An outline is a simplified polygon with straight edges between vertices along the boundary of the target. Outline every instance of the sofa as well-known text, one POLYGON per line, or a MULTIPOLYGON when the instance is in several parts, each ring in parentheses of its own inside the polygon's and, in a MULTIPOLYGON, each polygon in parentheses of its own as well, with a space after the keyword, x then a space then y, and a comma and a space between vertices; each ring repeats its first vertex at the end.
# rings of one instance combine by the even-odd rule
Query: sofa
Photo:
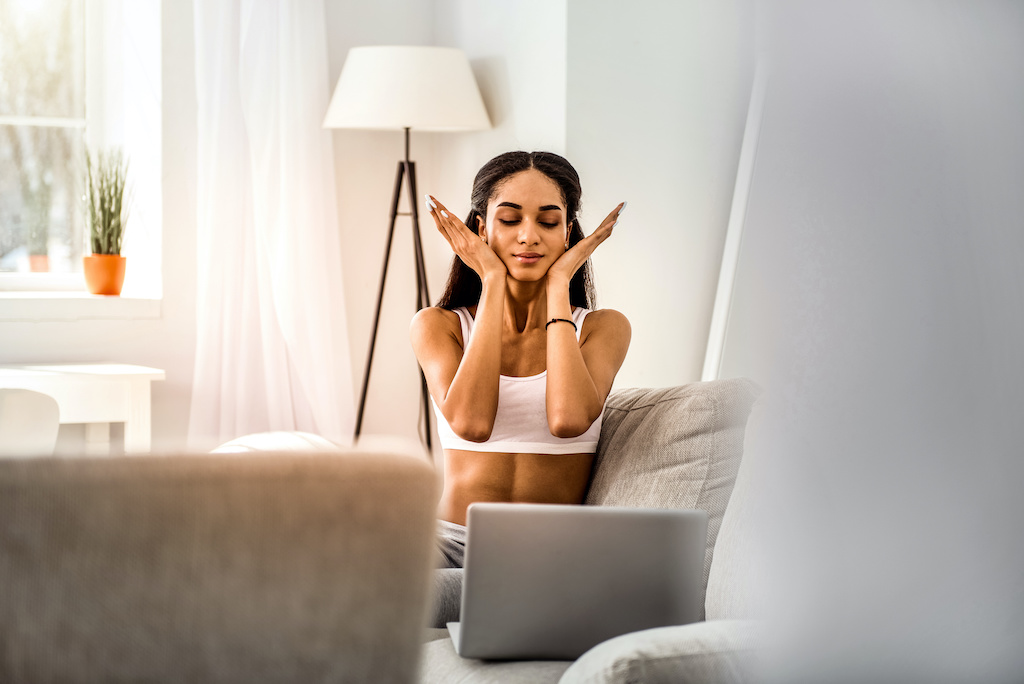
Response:
POLYGON ((458 657, 447 631, 438 624, 456 617, 452 612, 459 601, 458 583, 445 583, 449 595, 434 598, 440 612, 422 647, 421 682, 471 684, 507 682, 615 683, 650 682, 742 682, 751 679, 761 633, 749 549, 749 522, 754 459, 743 458, 748 421, 761 390, 754 382, 743 378, 689 384, 672 388, 618 390, 607 401, 597 457, 584 504, 663 508, 696 508, 708 512, 709 524, 704 567, 705 614, 699 623, 646 630, 617 637, 598 645, 575 661, 482 661, 458 657))

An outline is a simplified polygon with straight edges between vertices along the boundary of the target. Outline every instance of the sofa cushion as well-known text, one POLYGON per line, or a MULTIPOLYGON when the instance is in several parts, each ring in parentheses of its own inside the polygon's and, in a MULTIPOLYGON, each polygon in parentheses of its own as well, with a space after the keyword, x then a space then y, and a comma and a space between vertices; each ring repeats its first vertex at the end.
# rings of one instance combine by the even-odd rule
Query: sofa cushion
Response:
POLYGON ((451 638, 431 640, 423 646, 420 679, 421 684, 555 684, 570 665, 572 661, 488 661, 463 658, 456 653, 451 638))
POLYGON ((746 621, 713 621, 638 631, 603 642, 582 655, 563 675, 559 684, 631 684, 635 682, 677 684, 692 682, 701 684, 742 682, 750 680, 758 629, 757 623, 746 621))
POLYGON ((619 390, 610 395, 605 407, 604 420, 595 465, 585 503, 589 505, 698 509, 706 511, 709 517, 703 579, 706 587, 716 537, 732 490, 743 449, 745 425, 753 403, 760 393, 758 386, 749 379, 741 378, 695 383, 671 388, 619 390))

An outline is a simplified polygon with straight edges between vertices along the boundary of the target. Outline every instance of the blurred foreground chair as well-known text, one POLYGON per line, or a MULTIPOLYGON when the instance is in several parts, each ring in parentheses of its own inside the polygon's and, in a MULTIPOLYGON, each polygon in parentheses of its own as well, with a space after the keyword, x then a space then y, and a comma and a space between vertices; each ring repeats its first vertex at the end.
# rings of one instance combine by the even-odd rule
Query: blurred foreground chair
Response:
POLYGON ((35 456, 52 454, 56 443, 59 426, 59 410, 57 401, 48 395, 25 389, 0 388, 0 456, 35 456))
POLYGON ((437 478, 424 456, 410 445, 407 452, 269 453, 21 459, 0 459, 0 681, 7 682, 398 682, 415 680, 432 568, 437 478))

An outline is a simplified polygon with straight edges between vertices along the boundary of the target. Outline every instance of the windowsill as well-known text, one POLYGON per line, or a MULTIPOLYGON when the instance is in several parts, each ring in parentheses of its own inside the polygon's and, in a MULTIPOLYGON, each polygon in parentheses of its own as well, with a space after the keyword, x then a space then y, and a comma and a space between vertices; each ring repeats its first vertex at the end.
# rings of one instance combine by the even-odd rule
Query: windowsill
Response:
POLYGON ((0 322, 27 322, 126 319, 156 319, 161 317, 161 300, 152 298, 125 297, 92 295, 85 292, 39 292, 5 291, 0 293, 0 322))

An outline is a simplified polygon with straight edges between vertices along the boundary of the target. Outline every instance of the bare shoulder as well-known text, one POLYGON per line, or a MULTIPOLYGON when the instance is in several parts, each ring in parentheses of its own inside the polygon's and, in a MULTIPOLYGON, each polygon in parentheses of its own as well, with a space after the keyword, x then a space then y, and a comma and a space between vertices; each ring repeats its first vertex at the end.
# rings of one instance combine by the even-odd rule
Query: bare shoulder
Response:
POLYGON ((458 314, 452 311, 438 307, 427 307, 417 312, 413 317, 410 324, 410 335, 414 344, 439 336, 450 335, 461 342, 461 325, 458 314))
POLYGON ((591 338, 614 342, 620 344, 628 345, 631 335, 631 326, 626 316, 617 310, 609 309, 601 309, 590 312, 584 320, 580 336, 582 346, 591 338))
POLYGON ((602 309, 595 310, 588 314, 584 321, 583 325, 584 331, 591 330, 599 330, 620 333, 624 333, 628 336, 631 330, 630 324, 625 315, 618 311, 613 309, 602 309))

